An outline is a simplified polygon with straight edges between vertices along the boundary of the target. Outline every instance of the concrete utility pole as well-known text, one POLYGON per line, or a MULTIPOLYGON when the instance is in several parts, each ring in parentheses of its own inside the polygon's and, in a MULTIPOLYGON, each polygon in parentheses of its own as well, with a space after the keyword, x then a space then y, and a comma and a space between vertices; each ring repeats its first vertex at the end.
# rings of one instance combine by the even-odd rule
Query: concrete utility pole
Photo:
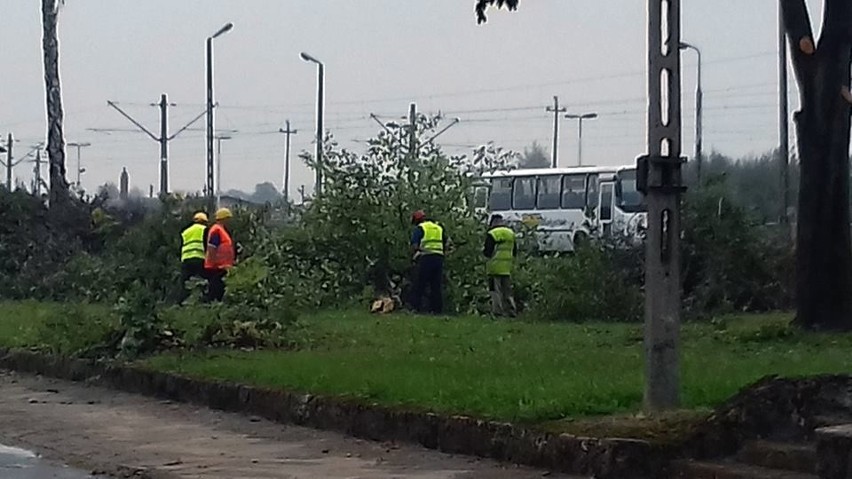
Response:
MULTIPOLYGON (((0 146, 0 153, 7 153, 7 162, 3 162, 3 166, 7 168, 7 189, 11 192, 11 164, 12 160, 11 155, 8 154, 11 148, 11 142, 9 140, 10 149, 5 148, 7 147, 0 146)), ((11 141, 11 133, 10 135, 10 139, 11 141)))
POLYGON ((286 128, 279 129, 279 132, 285 134, 285 159, 283 181, 283 194, 285 203, 289 205, 290 198, 289 194, 290 172, 290 155, 291 135, 299 133, 296 129, 291 129, 290 120, 285 121, 286 128))
POLYGON ((32 190, 36 196, 40 196, 41 194, 42 179, 41 176, 41 159, 40 148, 36 152, 36 156, 34 161, 34 178, 33 183, 32 190))
POLYGON ((583 126, 583 122, 586 120, 596 119, 599 115, 596 113, 586 113, 584 114, 566 114, 565 117, 567 119, 574 119, 578 120, 578 166, 583 166, 582 154, 583 126))
POLYGON ((681 36, 681 0, 648 0, 649 23, 648 40, 649 58, 648 85, 648 154, 637 159, 637 181, 648 205, 648 226, 646 240, 645 271, 645 382, 644 403, 648 412, 675 409, 679 404, 679 363, 678 359, 681 307, 680 266, 681 196, 685 188, 682 183, 681 132, 682 125, 680 40, 681 36))
POLYGON ((85 142, 72 142, 67 144, 67 146, 76 148, 77 152, 76 182, 76 187, 79 191, 81 187, 81 174, 86 170, 82 168, 81 159, 81 149, 87 147, 91 146, 91 143, 85 142))
POLYGON ((412 165, 418 158, 417 135, 417 108, 415 103, 411 103, 409 111, 409 159, 412 165))
MULTIPOLYGON (((781 201, 781 209, 779 217, 781 224, 788 224, 790 203, 789 192, 789 115, 787 53, 787 44, 781 4, 782 0, 778 1, 778 12, 779 60, 778 64, 779 82, 779 142, 781 201)), ((790 230, 788 237, 792 235, 790 230)))
POLYGON ((558 151, 559 129, 559 117, 561 113, 567 112, 567 108, 560 108, 558 96, 553 96, 554 104, 552 107, 547 107, 545 111, 554 113, 554 118, 552 155, 551 168, 558 168, 558 151))
POLYGON ((120 176, 120 185, 119 196, 122 201, 126 201, 128 199, 129 191, 129 175, 125 167, 123 167, 122 172, 120 176))
POLYGON ((160 135, 159 139, 160 147, 160 194, 164 195, 168 194, 169 187, 168 168, 168 107, 170 106, 167 99, 167 96, 164 92, 158 105, 160 109, 160 135))
POLYGON ((35 146, 25 155, 20 158, 16 161, 13 154, 13 149, 14 143, 18 141, 13 139, 13 135, 9 133, 7 138, 7 142, 4 148, 0 146, 0 152, 6 151, 6 161, 0 160, 0 164, 6 168, 6 186, 9 191, 12 191, 13 187, 13 168, 24 162, 41 148, 42 144, 39 144, 35 146))
POLYGON ((6 161, 4 165, 6 168, 6 184, 8 191, 12 192, 12 170, 14 165, 13 160, 13 137, 12 133, 9 133, 7 138, 6 149, 7 156, 6 161))
POLYGON ((205 115, 206 111, 201 113, 169 137, 168 132, 168 107, 178 106, 174 103, 168 103, 167 94, 163 93, 159 103, 152 103, 151 106, 159 107, 160 111, 160 134, 156 135, 143 125, 119 107, 117 102, 107 100, 107 104, 118 112, 140 130, 146 134, 160 145, 160 165, 159 169, 160 185, 160 194, 165 196, 169 192, 168 159, 168 143, 198 121, 205 115))
POLYGON ((222 160, 221 145, 222 141, 232 139, 232 137, 225 135, 221 135, 216 137, 217 143, 217 158, 216 171, 217 175, 216 180, 216 208, 221 208, 221 158, 222 160))

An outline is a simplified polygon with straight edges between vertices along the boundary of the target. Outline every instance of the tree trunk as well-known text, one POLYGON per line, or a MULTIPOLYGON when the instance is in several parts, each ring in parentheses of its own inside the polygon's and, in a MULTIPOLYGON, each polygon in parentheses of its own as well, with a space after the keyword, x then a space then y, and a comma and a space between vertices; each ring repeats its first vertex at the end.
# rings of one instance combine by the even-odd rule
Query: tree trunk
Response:
POLYGON ((58 20, 60 0, 42 0, 43 44, 44 75, 45 83, 47 119, 47 149, 49 160, 49 170, 50 188, 49 197, 51 205, 60 205, 68 199, 68 185, 65 178, 66 171, 65 164, 65 143, 63 129, 63 122, 64 116, 60 84, 59 63, 58 20))
POLYGON ((796 284, 797 298, 797 323, 804 328, 818 330, 852 330, 852 236, 850 232, 849 175, 850 114, 852 109, 849 99, 850 72, 852 49, 852 32, 850 18, 852 14, 852 0, 825 0, 823 33, 817 46, 813 38, 811 23, 804 0, 781 0, 801 97, 801 110, 796 114, 797 142, 801 170, 797 232, 796 284))

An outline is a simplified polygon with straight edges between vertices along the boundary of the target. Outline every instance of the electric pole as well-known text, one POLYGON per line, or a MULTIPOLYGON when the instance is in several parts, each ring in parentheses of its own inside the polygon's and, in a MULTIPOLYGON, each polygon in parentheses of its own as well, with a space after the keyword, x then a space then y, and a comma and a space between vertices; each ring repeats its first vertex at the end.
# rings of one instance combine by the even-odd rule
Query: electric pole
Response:
POLYGON ((12 133, 9 133, 7 138, 6 149, 7 156, 6 161, 4 165, 6 168, 6 184, 8 191, 12 192, 12 169, 14 165, 13 162, 13 137, 12 133))
MULTIPOLYGON (((0 164, 6 168, 6 186, 9 191, 12 191, 13 187, 13 176, 12 178, 13 168, 25 161, 41 148, 42 144, 39 144, 33 147, 27 154, 15 161, 13 153, 13 148, 14 142, 19 141, 13 139, 13 135, 9 133, 5 147, 7 154, 5 162, 0 159, 0 164)), ((0 151, 2 151, 2 147, 0 147, 0 151)))
POLYGON ((556 169, 558 166, 558 151, 559 129, 559 118, 561 113, 567 112, 567 108, 560 108, 558 96, 553 96, 554 104, 552 107, 547 107, 545 111, 554 113, 553 143, 551 167, 556 169))
POLYGON ((416 122, 417 118, 417 111, 415 103, 411 103, 409 113, 409 159, 413 165, 417 158, 417 126, 416 122))
POLYGON ((224 140, 229 140, 233 137, 226 135, 217 135, 216 138, 217 151, 216 174, 216 186, 215 203, 217 209, 221 207, 221 142, 224 140))
POLYGON ((681 0, 648 0, 648 95, 647 142, 648 154, 637 160, 637 187, 645 196, 648 210, 645 263, 645 330, 644 334, 645 376, 644 402, 646 410, 653 412, 674 409, 679 405, 680 376, 678 355, 680 338, 681 297, 680 266, 681 196, 685 188, 682 181, 682 136, 681 61, 679 48, 681 37, 681 0))
POLYGON ((120 183, 119 198, 123 201, 127 201, 129 194, 129 175, 125 167, 123 167, 120 177, 120 183))
POLYGON ((167 100, 167 95, 163 93, 159 104, 160 112, 160 135, 159 139, 160 147, 160 195, 166 195, 169 189, 168 168, 168 110, 169 104, 167 100))
POLYGON ((788 212, 790 203, 789 192, 789 117, 787 61, 787 48, 786 35, 781 7, 781 0, 779 0, 779 24, 778 29, 779 41, 779 142, 780 172, 781 202, 780 221, 782 225, 788 224, 789 220, 788 212))
POLYGON ((169 103, 167 99, 167 95, 163 92, 159 103, 151 104, 160 108, 160 136, 156 135, 138 121, 133 118, 119 107, 117 102, 107 101, 108 105, 117 111, 141 131, 146 134, 160 145, 160 166, 159 170, 160 184, 160 195, 167 195, 169 190, 168 165, 168 143, 184 131, 201 119, 206 114, 206 110, 200 114, 169 137, 168 132, 168 107, 178 106, 174 103, 169 103))
POLYGON ((42 178, 41 177, 41 159, 40 148, 36 150, 36 156, 34 161, 34 178, 33 183, 32 190, 36 197, 41 195, 42 178))
POLYGON ((290 155, 291 135, 297 134, 298 130, 291 129, 290 121, 287 119, 285 123, 286 129, 279 129, 279 132, 285 134, 285 160, 283 182, 283 192, 285 203, 289 205, 290 198, 289 195, 290 171, 290 155))

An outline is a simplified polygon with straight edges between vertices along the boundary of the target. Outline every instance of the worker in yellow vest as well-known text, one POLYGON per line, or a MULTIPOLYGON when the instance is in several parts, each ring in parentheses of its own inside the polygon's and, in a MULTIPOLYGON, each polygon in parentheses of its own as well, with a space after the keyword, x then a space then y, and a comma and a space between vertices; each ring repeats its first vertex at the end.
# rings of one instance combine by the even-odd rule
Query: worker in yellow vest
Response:
POLYGON ((448 239, 442 227, 434 221, 428 219, 424 211, 420 210, 412 213, 412 222, 414 229, 411 240, 411 246, 416 266, 413 288, 411 299, 413 307, 419 312, 438 314, 443 313, 443 277, 444 259, 448 244, 448 239))
POLYGON ((236 258, 236 246, 227 226, 233 216, 232 212, 226 208, 221 208, 215 213, 216 223, 209 229, 204 267, 208 277, 209 289, 209 300, 214 301, 222 301, 225 293, 225 286, 224 279, 228 271, 234 266, 236 258))
POLYGON ((208 216, 202 212, 198 212, 193 217, 193 224, 181 232, 181 273, 182 293, 181 302, 185 301, 190 293, 186 286, 187 281, 194 277, 206 279, 204 264, 207 235, 208 216))
POLYGON ((516 313, 516 307, 513 296, 511 276, 517 251, 516 236, 513 230, 507 227, 501 215, 496 214, 491 217, 489 230, 486 236, 483 253, 487 258, 486 269, 492 306, 492 313, 496 316, 505 316, 514 317, 516 313))

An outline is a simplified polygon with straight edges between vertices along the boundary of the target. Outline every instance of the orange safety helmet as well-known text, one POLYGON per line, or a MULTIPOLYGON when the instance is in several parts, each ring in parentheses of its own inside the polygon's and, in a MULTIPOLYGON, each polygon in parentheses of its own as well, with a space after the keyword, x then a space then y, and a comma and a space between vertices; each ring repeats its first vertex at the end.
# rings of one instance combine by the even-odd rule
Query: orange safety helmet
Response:
POLYGON ((422 210, 417 210, 411 215, 412 224, 417 224, 425 220, 426 216, 426 213, 422 210))

